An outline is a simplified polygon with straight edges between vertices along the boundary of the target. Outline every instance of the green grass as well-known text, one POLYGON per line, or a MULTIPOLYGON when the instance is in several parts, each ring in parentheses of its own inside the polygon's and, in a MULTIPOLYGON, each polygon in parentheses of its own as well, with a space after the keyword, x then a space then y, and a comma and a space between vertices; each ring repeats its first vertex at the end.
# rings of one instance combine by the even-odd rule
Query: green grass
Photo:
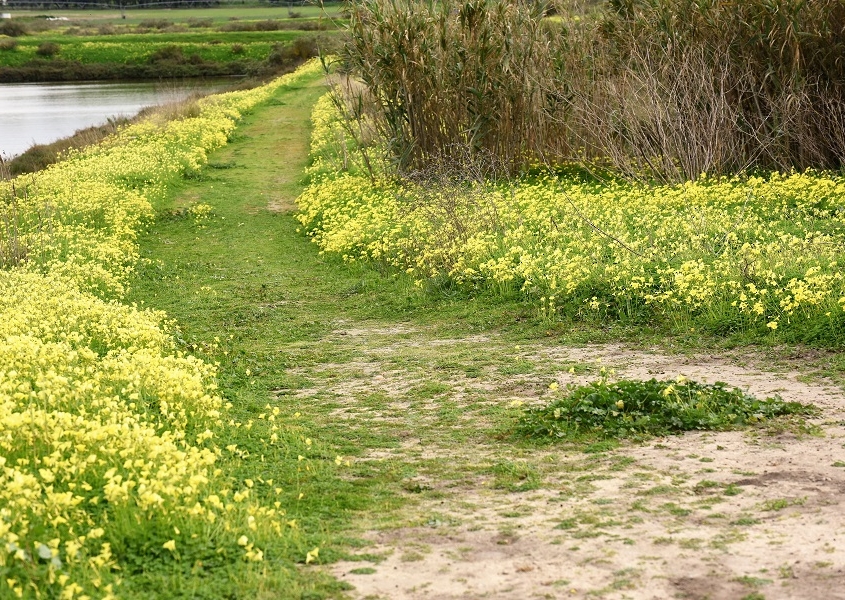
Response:
POLYGON ((152 562, 127 579, 128 597, 143 597, 158 586, 167 585, 174 597, 211 598, 253 593, 266 598, 317 598, 336 593, 339 585, 316 573, 295 571, 284 566, 304 560, 304 552, 320 545, 320 560, 331 560, 337 556, 337 543, 328 543, 328 535, 338 536, 351 511, 360 510, 372 503, 390 508, 396 501, 380 489, 391 475, 374 476, 355 466, 348 470, 355 474, 351 480, 337 477, 336 451, 352 452, 316 431, 307 413, 298 418, 288 396, 309 382, 285 372, 294 365, 318 365, 341 358, 341 353, 316 349, 312 343, 326 333, 328 323, 315 311, 302 312, 301 306, 324 294, 318 309, 330 310, 334 301, 322 279, 316 256, 302 251, 309 246, 294 233, 292 219, 263 210, 271 194, 293 198, 298 188, 297 178, 304 161, 304 142, 311 103, 320 91, 319 86, 284 90, 275 102, 286 107, 285 120, 264 121, 257 114, 249 117, 231 145, 213 158, 210 166, 198 177, 188 181, 166 202, 156 207, 159 215, 141 242, 143 255, 153 261, 140 271, 131 300, 166 310, 180 323, 183 349, 219 362, 222 393, 233 405, 233 418, 253 423, 253 429, 220 442, 223 446, 232 443, 253 452, 236 465, 229 465, 239 477, 272 479, 285 490, 281 501, 302 531, 301 543, 271 558, 266 572, 245 573, 239 583, 228 572, 184 573, 180 582, 152 562), (266 404, 281 409, 285 447, 279 456, 261 455, 250 442, 259 434, 269 435, 266 404), (178 208, 199 198, 215 207, 215 215, 206 227, 178 208), (280 168, 266 169, 267 156, 278 156, 280 168), (308 458, 308 470, 298 468, 296 458, 300 453, 308 458), (233 591, 233 583, 244 587, 242 592, 233 591), (282 160, 284 154, 297 156, 295 160, 282 160))
MULTIPOLYGON (((317 80, 312 87, 285 90, 263 108, 246 117, 227 147, 211 156, 208 166, 155 207, 158 216, 140 240, 143 259, 129 301, 166 311, 177 322, 182 350, 219 363, 219 382, 223 396, 233 403, 233 418, 267 428, 268 405, 279 410, 277 421, 289 428, 290 456, 306 454, 317 465, 307 472, 290 471, 291 462, 253 455, 235 469, 236 474, 286 482, 291 517, 301 523, 302 544, 277 560, 303 560, 303 550, 320 545, 320 562, 333 560, 351 550, 345 532, 356 514, 390 517, 412 497, 424 499, 442 493, 442 488, 459 489, 474 477, 491 478, 494 489, 517 494, 537 488, 553 465, 525 464, 529 450, 503 461, 404 457, 373 459, 372 453, 396 453, 405 440, 417 438, 423 446, 497 445, 498 428, 510 426, 519 411, 504 401, 490 402, 490 391, 465 385, 510 363, 518 338, 545 330, 543 322, 525 322, 528 306, 491 297, 473 298, 420 291, 409 279, 383 274, 367 266, 350 266, 320 253, 301 232, 289 211, 302 186, 300 180, 307 154, 310 108, 322 90, 317 80), (471 337, 492 327, 505 328, 517 324, 501 341, 480 344, 471 337), (184 208, 200 202, 213 206, 212 218, 197 223, 184 208), (421 476, 436 479, 436 489, 414 481, 421 476), (378 355, 378 347, 393 343, 397 347, 390 353, 378 355), (465 396, 459 405, 452 397, 456 384, 465 396), (446 345, 419 344, 420 340, 453 340, 446 345), (270 203, 279 206, 281 211, 267 210, 270 203), (340 455, 340 470, 333 466, 340 455)), ((289 578, 307 593, 334 595, 332 580, 316 578, 306 569, 298 580, 291 570, 279 570, 275 579, 289 578)), ((164 577, 152 573, 141 590, 164 577)), ((511 384, 502 378, 500 398, 511 384)))

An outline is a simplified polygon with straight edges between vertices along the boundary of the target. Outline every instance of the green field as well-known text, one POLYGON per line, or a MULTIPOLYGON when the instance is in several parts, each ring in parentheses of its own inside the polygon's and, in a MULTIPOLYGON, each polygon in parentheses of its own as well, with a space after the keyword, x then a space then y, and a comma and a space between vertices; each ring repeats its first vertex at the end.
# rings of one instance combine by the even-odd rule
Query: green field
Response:
POLYGON ((155 52, 165 48, 179 48, 186 57, 196 56, 206 61, 225 62, 240 60, 263 60, 268 56, 274 44, 287 43, 305 34, 298 31, 280 31, 275 32, 236 32, 159 34, 155 36, 140 34, 126 34, 110 36, 93 36, 75 37, 55 35, 42 35, 22 38, 14 51, 0 52, 0 64, 4 67, 16 67, 38 58, 36 51, 41 44, 52 42, 60 47, 56 58, 88 64, 147 64, 155 52), (242 49, 233 51, 232 46, 238 44, 242 49))
POLYGON ((50 15, 70 20, 46 21, 43 11, 31 14, 15 11, 13 19, 0 25, 0 81, 30 81, 64 79, 145 78, 153 77, 263 74, 295 65, 297 60, 313 55, 317 47, 332 48, 339 26, 335 13, 308 6, 295 11, 286 8, 256 7, 184 10, 150 10, 130 11, 126 19, 121 19, 119 13, 69 11, 50 15), (305 38, 301 45, 287 52, 294 40, 305 38))

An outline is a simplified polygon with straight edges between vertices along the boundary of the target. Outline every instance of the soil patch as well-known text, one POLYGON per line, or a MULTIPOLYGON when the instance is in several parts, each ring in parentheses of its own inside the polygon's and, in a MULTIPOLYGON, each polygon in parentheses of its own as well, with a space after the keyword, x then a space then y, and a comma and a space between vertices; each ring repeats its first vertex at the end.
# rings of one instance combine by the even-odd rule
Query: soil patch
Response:
MULTIPOLYGON (((551 447, 527 452, 483 441, 459 446, 427 443, 424 455, 413 456, 412 444, 369 456, 371 461, 438 460, 458 465, 505 464, 537 478, 533 485, 481 476, 440 481, 432 475, 411 479, 405 488, 420 496, 396 523, 362 533, 370 545, 361 552, 382 557, 368 569, 359 560, 335 563, 331 573, 355 586, 355 598, 617 598, 646 599, 683 598, 841 598, 845 559, 845 525, 843 499, 845 488, 845 431, 842 426, 845 395, 833 385, 802 382, 798 371, 773 373, 740 364, 737 358, 718 356, 675 356, 608 345, 581 348, 535 347, 520 350, 514 360, 531 359, 551 366, 551 377, 562 385, 595 378, 568 372, 570 363, 590 363, 616 373, 612 377, 669 379, 682 375, 701 382, 724 382, 761 397, 779 393, 784 399, 816 404, 824 410, 811 430, 782 425, 735 432, 696 432, 624 446, 601 454, 551 447)), ((526 402, 542 402, 544 393, 531 376, 492 379, 483 375, 474 381, 478 389, 509 390, 526 402)), ((395 353, 415 343, 373 334, 368 352, 377 357, 383 344, 395 353)), ((405 389, 402 373, 390 372, 389 383, 397 403, 405 389)), ((381 385, 377 375, 361 384, 381 385)), ((427 347, 455 346, 430 340, 427 347)))

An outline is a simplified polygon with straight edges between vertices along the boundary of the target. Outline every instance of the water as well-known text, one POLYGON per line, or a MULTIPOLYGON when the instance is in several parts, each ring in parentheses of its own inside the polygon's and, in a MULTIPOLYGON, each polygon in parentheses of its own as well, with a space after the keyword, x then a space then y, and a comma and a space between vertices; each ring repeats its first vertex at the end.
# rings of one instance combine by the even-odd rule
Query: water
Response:
POLYGON ((71 135, 77 130, 105 123, 111 117, 132 116, 145 107, 181 100, 194 92, 208 93, 221 90, 231 84, 231 80, 194 80, 155 82, 109 82, 0 84, 0 151, 6 159, 21 153, 34 144, 46 144, 71 135))

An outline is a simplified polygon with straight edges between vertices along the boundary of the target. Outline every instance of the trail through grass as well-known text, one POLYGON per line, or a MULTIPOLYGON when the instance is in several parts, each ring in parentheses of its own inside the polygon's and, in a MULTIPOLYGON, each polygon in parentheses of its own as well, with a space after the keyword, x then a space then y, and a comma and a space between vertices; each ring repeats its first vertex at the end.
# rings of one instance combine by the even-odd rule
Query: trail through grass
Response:
MULTIPOLYGON (((785 593, 795 593, 800 581, 826 589, 845 558, 845 545, 831 534, 842 514, 833 491, 845 472, 832 466, 841 434, 830 421, 816 425, 830 432, 826 439, 788 423, 745 434, 733 431, 656 440, 644 445, 615 448, 615 444, 533 446, 510 435, 523 406, 551 399, 550 383, 582 382, 598 376, 604 366, 647 379, 681 374, 706 382, 722 379, 762 396, 780 390, 785 399, 811 400, 835 415, 843 401, 840 393, 797 382, 795 374, 777 377, 692 354, 673 359, 657 351, 634 353, 621 346, 569 346, 619 336, 654 343, 642 331, 566 329, 539 319, 533 309, 518 302, 478 296, 476 299, 444 289, 419 290, 406 278, 326 257, 300 231, 290 213, 307 159, 310 107, 322 92, 321 81, 284 91, 243 121, 230 145, 212 155, 209 165, 157 208, 158 218, 141 242, 146 264, 135 283, 132 300, 167 311, 180 326, 184 349, 220 362, 221 391, 244 423, 278 409, 281 424, 295 424, 314 469, 296 474, 270 463, 243 475, 296 480, 296 490, 302 495, 289 514, 299 520, 308 545, 320 545, 319 560, 301 568, 300 587, 264 589, 264 598, 341 596, 348 583, 333 583, 319 575, 331 571, 360 591, 350 593, 384 598, 434 598, 487 594, 496 598, 601 596, 623 598, 682 593, 695 597, 696 588, 735 592, 769 569, 769 578, 792 555, 790 536, 818 534, 808 546, 804 580, 783 578, 785 593), (213 208, 213 216, 197 222, 185 208, 204 202, 213 208), (763 555, 755 545, 781 540, 763 555), (793 519, 775 521, 778 514, 792 514, 793 519), (713 562, 725 572, 713 575, 713 562)), ((792 367, 782 352, 780 367, 792 367)))

